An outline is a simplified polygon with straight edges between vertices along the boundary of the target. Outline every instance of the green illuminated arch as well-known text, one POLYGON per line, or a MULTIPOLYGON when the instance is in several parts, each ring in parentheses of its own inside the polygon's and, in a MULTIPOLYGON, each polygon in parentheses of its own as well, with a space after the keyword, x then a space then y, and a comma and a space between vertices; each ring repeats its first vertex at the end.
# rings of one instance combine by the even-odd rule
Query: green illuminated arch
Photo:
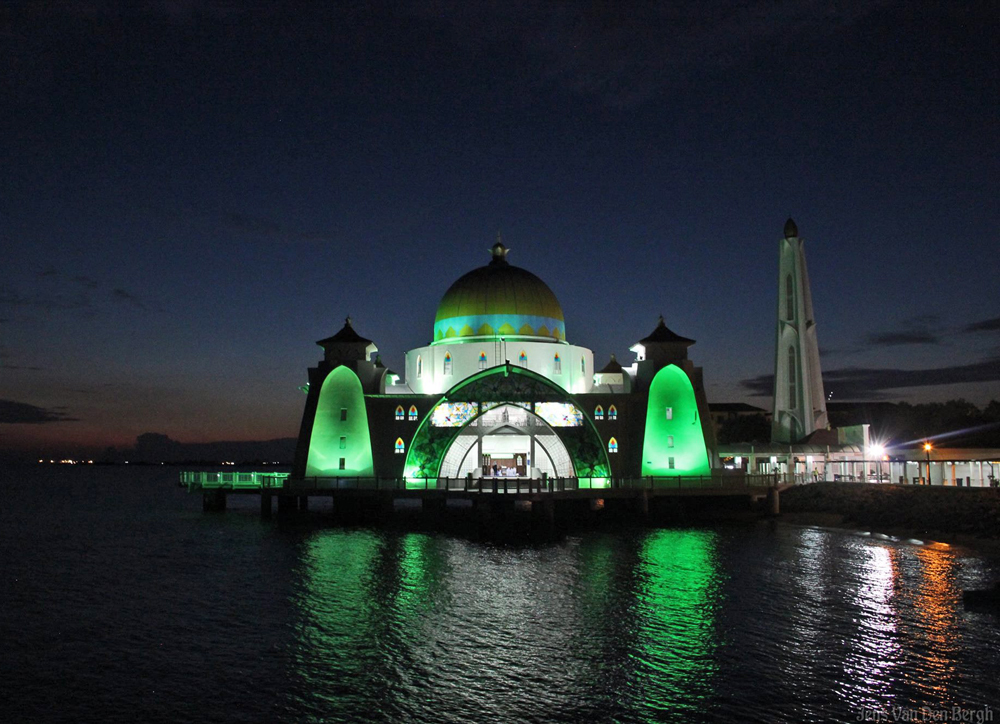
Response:
POLYGON ((328 374, 321 387, 310 440, 305 477, 362 477, 373 476, 374 471, 369 429, 362 385, 356 374, 346 366, 339 366, 328 374))
POLYGON ((693 386, 686 373, 675 365, 669 365, 657 372, 650 386, 644 440, 641 472, 642 476, 685 476, 710 474, 708 454, 693 386), (667 415, 668 408, 672 412, 669 420, 667 415))
MULTIPOLYGON (((437 401, 431 411, 442 402, 498 402, 537 401, 571 402, 580 410, 585 409, 561 387, 547 378, 522 367, 506 364, 481 371, 460 382, 437 401)), ((408 448, 404 476, 409 480, 438 477, 446 452, 463 427, 433 427, 430 412, 421 422, 408 448)), ((606 478, 610 476, 610 465, 604 445, 591 419, 584 413, 584 424, 579 427, 551 428, 565 446, 571 457, 577 476, 587 478, 606 478)), ((481 415, 481 411, 465 425, 481 415)))

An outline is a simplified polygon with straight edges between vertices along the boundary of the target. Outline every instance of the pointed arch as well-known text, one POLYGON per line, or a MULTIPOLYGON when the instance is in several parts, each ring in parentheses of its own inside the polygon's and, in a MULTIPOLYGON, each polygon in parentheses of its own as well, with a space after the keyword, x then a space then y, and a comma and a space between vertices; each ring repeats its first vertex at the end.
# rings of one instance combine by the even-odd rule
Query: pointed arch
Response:
POLYGON ((676 476, 709 475, 710 469, 707 450, 693 386, 687 374, 675 365, 668 365, 657 372, 650 385, 643 448, 641 472, 642 476, 676 476), (673 448, 668 445, 672 436, 673 448), (663 414, 664 409, 668 410, 667 416, 663 414))
POLYGON ((614 454, 618 453, 618 443, 615 437, 611 437, 608 442, 608 451, 610 454, 614 454))
POLYGON ((595 408, 594 413, 594 420, 604 420, 604 409, 602 405, 598 404, 595 408))
POLYGON ((616 406, 613 404, 609 406, 607 415, 609 420, 617 420, 617 411, 616 406))
POLYGON ((373 475, 374 469, 367 413, 361 381, 353 371, 341 364, 327 375, 320 389, 308 451, 305 476, 310 477, 364 477, 373 475), (351 440, 350 448, 341 448, 341 438, 347 438, 351 440))
MULTIPOLYGON (((550 379, 530 370, 507 363, 475 374, 460 382, 443 395, 423 418, 409 445, 403 476, 422 488, 421 479, 438 477, 445 454, 453 441, 467 425, 471 424, 491 406, 478 402, 511 402, 532 411, 534 401, 568 402, 581 410, 581 405, 564 389, 550 379), (476 405, 476 412, 459 427, 437 427, 432 424, 433 412, 442 402, 466 402, 476 405)), ((581 423, 577 426, 553 427, 552 431, 569 452, 576 475, 582 478, 607 479, 611 470, 606 448, 590 416, 582 415, 581 423)), ((595 488, 601 484, 594 481, 595 488)))
POLYGON ((401 404, 396 406, 395 413, 395 420, 400 421, 404 420, 405 416, 404 409, 401 404))
POLYGON ((452 374, 453 370, 453 360, 449 351, 445 356, 443 362, 443 374, 447 376, 452 374))
POLYGON ((415 405, 411 405, 408 412, 408 418, 410 422, 414 422, 418 420, 419 415, 418 411, 415 405))

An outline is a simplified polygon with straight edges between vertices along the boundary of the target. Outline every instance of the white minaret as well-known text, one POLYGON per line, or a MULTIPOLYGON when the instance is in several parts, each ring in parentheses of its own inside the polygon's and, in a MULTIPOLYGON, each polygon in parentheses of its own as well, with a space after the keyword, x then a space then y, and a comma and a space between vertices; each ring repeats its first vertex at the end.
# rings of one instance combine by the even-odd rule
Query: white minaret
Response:
POLYGON ((772 428, 772 442, 797 443, 816 430, 828 428, 828 424, 815 323, 803 244, 794 221, 790 217, 784 226, 784 238, 780 241, 779 278, 774 385, 774 406, 772 428))

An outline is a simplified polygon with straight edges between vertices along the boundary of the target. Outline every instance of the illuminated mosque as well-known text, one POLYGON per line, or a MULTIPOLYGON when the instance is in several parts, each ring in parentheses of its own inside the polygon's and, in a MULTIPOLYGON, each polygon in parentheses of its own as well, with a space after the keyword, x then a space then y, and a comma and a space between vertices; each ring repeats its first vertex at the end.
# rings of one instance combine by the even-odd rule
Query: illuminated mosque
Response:
POLYGON ((533 273, 508 263, 508 248, 497 238, 489 263, 460 276, 445 292, 437 308, 430 344, 406 352, 403 378, 383 366, 374 343, 355 332, 349 317, 340 332, 317 343, 324 349, 323 359, 309 371, 309 385, 291 478, 362 478, 405 479, 408 486, 424 487, 429 479, 473 479, 504 477, 540 479, 577 479, 581 486, 604 487, 614 478, 689 476, 709 475, 716 457, 714 429, 705 396, 701 370, 687 356, 694 341, 672 332, 661 318, 650 334, 630 347, 636 359, 625 368, 613 356, 598 370, 591 350, 570 343, 562 308, 550 288, 533 273))

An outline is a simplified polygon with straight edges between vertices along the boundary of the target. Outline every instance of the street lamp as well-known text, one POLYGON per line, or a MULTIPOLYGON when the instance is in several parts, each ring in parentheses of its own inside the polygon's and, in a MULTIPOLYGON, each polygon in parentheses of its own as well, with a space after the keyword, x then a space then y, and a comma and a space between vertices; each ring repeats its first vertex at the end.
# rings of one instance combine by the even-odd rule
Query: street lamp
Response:
POLYGON ((930 442, 925 442, 923 446, 925 453, 926 457, 927 473, 926 484, 929 485, 931 484, 931 474, 930 451, 932 450, 932 446, 930 442))

